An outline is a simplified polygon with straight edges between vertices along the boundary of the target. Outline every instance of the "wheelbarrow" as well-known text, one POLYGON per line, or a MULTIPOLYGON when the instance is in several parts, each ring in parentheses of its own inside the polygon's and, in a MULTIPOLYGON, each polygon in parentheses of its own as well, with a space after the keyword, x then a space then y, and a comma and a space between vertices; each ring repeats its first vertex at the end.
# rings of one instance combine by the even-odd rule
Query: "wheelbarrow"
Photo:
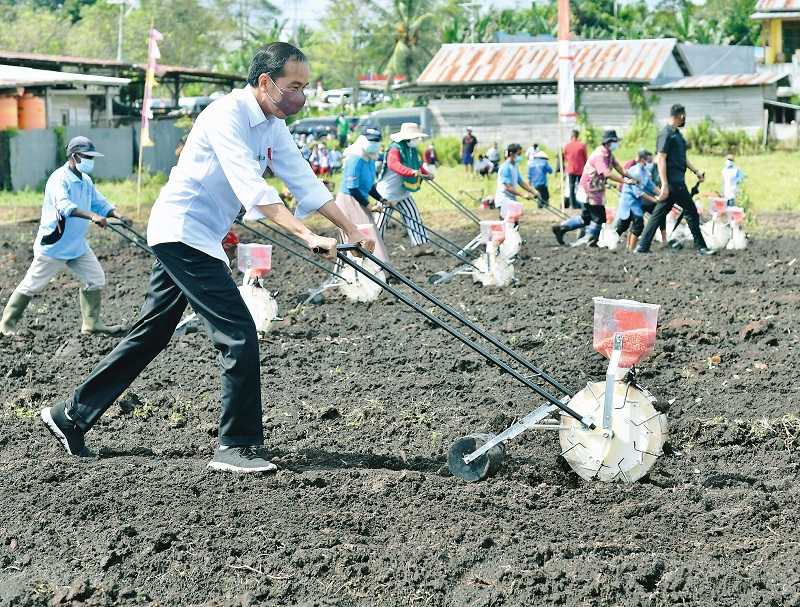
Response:
POLYGON ((448 468, 452 474, 466 481, 484 480, 501 469, 505 453, 505 444, 525 431, 533 429, 559 432, 562 455, 572 469, 584 479, 633 482, 645 476, 662 454, 667 434, 667 417, 655 410, 655 398, 636 382, 635 365, 651 353, 655 342, 658 306, 623 300, 595 299, 594 348, 609 359, 605 381, 589 383, 584 389, 575 393, 497 338, 388 265, 384 265, 368 251, 358 245, 348 244, 337 247, 337 257, 380 285, 386 291, 510 376, 544 402, 500 434, 475 432, 457 439, 448 450, 448 468), (350 259, 346 253, 354 251, 371 260, 390 276, 506 356, 502 358, 449 322, 426 309, 407 294, 373 275, 350 259), (526 376, 524 372, 532 373, 535 380, 526 376))

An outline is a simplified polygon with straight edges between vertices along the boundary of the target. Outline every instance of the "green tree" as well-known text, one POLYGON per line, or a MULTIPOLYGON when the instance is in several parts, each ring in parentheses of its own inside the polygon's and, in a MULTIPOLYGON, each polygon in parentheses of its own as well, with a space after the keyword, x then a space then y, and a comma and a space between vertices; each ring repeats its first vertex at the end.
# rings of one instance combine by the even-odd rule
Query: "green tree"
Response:
POLYGON ((359 92, 359 77, 376 65, 378 57, 374 43, 374 32, 370 26, 375 16, 370 0, 338 0, 334 3, 332 2, 317 30, 312 35, 305 50, 311 61, 314 78, 322 80, 328 88, 338 85, 351 86, 354 90, 353 98, 357 104, 359 92))
POLYGON ((32 52, 48 54, 62 54, 64 50, 64 21, 70 22, 61 10, 38 7, 28 1, 14 4, 0 4, 0 38, 0 48, 22 52, 32 52))
POLYGON ((433 3, 429 0, 392 0, 390 7, 386 9, 376 3, 372 5, 379 18, 379 25, 376 34, 377 41, 387 41, 383 48, 385 58, 380 66, 391 78, 401 74, 410 79, 414 79, 430 60, 439 47, 435 23, 435 15, 433 3))

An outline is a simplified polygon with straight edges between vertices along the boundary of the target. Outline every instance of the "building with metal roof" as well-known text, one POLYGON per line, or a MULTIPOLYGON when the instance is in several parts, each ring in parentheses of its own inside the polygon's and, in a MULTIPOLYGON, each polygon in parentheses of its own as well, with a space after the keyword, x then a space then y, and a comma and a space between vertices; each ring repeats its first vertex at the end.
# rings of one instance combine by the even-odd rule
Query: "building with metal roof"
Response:
MULTIPOLYGON (((413 90, 420 92, 489 96, 497 94, 541 94, 554 92, 557 86, 558 70, 558 42, 462 44, 447 44, 442 46, 419 77, 413 90)), ((689 73, 689 69, 675 39, 576 41, 571 44, 575 84, 577 88, 593 90, 621 90, 632 84, 645 84, 679 78, 689 73)))
MULTIPOLYGON (((631 93, 650 92, 651 106, 659 120, 667 117, 669 104, 682 99, 689 112, 689 122, 697 121, 709 116, 728 126, 754 131, 763 126, 765 101, 777 99, 777 85, 784 82, 782 71, 764 75, 757 72, 755 47, 683 44, 674 39, 646 39, 642 40, 577 40, 570 43, 578 108, 589 122, 598 127, 627 130, 638 114, 631 101, 631 93)), ((434 131, 443 134, 460 134, 467 125, 474 126, 478 139, 505 141, 537 141, 555 145, 559 136, 557 121, 558 41, 538 41, 515 43, 450 44, 442 45, 415 83, 400 88, 427 98, 434 121, 434 131)))
POLYGON ((47 127, 66 126, 95 126, 99 124, 110 126, 113 121, 113 101, 122 88, 130 84, 130 79, 114 77, 36 69, 12 65, 0 65, 0 95, 18 96, 22 92, 31 93, 45 100, 45 123, 47 127))
MULTIPOLYGON (((113 60, 18 52, 5 50, 0 50, 0 64, 63 72, 122 78, 126 78, 130 81, 120 91, 120 102, 122 106, 134 107, 141 102, 147 65, 130 63, 113 60)), ((188 84, 200 83, 228 91, 237 86, 243 85, 246 79, 244 75, 228 74, 199 68, 163 65, 158 65, 157 77, 159 84, 168 89, 174 107, 178 107, 182 88, 188 84)))

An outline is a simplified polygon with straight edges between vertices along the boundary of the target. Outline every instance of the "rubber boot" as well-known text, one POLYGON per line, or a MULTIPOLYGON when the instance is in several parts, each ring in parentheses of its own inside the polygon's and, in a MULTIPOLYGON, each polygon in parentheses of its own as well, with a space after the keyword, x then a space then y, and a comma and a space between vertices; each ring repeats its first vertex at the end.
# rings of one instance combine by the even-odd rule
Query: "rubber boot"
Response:
POLYGON ((562 226, 557 224, 551 227, 553 233, 559 245, 564 246, 565 242, 563 237, 566 232, 562 226))
POLYGON ((11 295, 5 307, 0 324, 0 334, 7 336, 16 335, 16 326, 32 298, 27 295, 15 290, 11 295))
POLYGON ((102 295, 100 289, 92 290, 80 290, 80 304, 82 319, 81 333, 86 334, 117 334, 122 332, 126 329, 121 325, 105 325, 100 318, 101 304, 101 299, 102 295))

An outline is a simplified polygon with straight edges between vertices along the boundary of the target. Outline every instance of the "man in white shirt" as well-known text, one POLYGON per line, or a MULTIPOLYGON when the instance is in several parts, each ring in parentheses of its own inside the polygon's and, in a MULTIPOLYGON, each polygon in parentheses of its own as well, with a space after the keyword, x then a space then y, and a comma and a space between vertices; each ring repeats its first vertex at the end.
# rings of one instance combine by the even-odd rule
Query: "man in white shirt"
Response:
POLYGON ((313 174, 287 129, 284 118, 301 110, 311 70, 302 51, 288 44, 277 42, 260 49, 251 63, 247 86, 212 103, 197 118, 179 160, 152 209, 148 227, 148 242, 156 257, 141 315, 123 341, 102 361, 67 401, 41 410, 42 419, 70 455, 86 455, 85 434, 141 372, 167 345, 188 303, 201 318, 222 359, 222 411, 218 436, 220 445, 209 465, 211 469, 238 472, 268 472, 276 469, 264 453, 258 340, 255 325, 231 276, 227 258, 221 243, 243 206, 249 213, 261 214, 292 235, 304 241, 310 250, 333 259, 337 240, 316 235, 286 209, 277 191, 261 177, 267 168, 286 183, 298 201, 297 214, 301 219, 317 211, 342 230, 347 239, 373 249, 374 241, 366 240, 334 203, 328 190, 313 174))

